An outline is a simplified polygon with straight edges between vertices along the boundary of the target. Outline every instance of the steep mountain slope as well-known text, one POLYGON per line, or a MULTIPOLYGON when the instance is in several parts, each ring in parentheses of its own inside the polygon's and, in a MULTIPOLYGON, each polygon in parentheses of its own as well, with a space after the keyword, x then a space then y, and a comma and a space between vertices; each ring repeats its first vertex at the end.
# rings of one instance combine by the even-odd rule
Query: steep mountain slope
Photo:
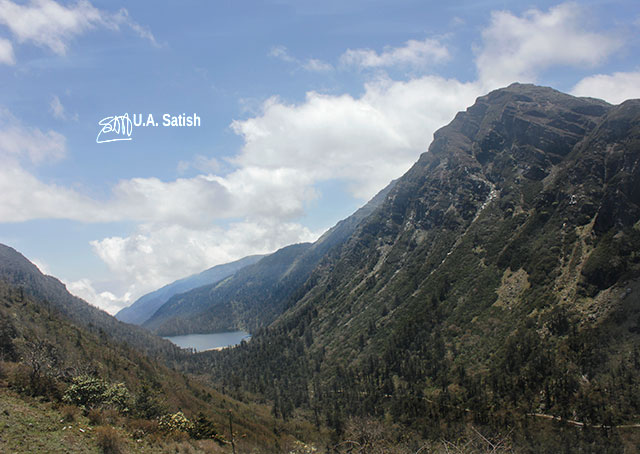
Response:
MULTIPOLYGON (((602 101, 566 95, 548 88, 516 84, 484 96, 436 133, 428 152, 399 180, 380 207, 360 224, 352 236, 312 273, 307 286, 287 312, 247 344, 228 352, 203 354, 189 366, 195 370, 211 371, 217 379, 241 380, 249 389, 268 394, 283 409, 301 406, 322 413, 338 431, 346 415, 373 415, 403 422, 431 435, 468 420, 497 427, 517 427, 523 443, 532 443, 525 415, 539 413, 610 426, 640 421, 640 327, 640 253, 640 101, 633 100, 614 107, 602 101), (278 387, 286 382, 286 394, 278 387)), ((553 443, 587 443, 575 433, 576 440, 560 435, 553 443)))
POLYGON ((260 255, 253 255, 225 264, 215 266, 197 274, 178 280, 159 289, 142 296, 129 306, 119 311, 115 316, 119 320, 128 323, 140 325, 150 318, 156 311, 174 295, 186 292, 195 288, 216 283, 230 276, 239 270, 260 260, 264 256, 260 255))
POLYGON ((372 200, 349 217, 339 222, 325 233, 314 244, 302 244, 285 247, 266 257, 259 262, 241 270, 228 279, 216 284, 201 287, 173 297, 154 314, 143 326, 163 335, 212 332, 239 329, 244 329, 253 332, 259 327, 265 326, 287 309, 289 300, 299 291, 304 291, 301 287, 306 281, 312 271, 331 249, 344 242, 353 232, 361 221, 371 214, 382 202, 395 183, 394 181, 376 195, 372 200))

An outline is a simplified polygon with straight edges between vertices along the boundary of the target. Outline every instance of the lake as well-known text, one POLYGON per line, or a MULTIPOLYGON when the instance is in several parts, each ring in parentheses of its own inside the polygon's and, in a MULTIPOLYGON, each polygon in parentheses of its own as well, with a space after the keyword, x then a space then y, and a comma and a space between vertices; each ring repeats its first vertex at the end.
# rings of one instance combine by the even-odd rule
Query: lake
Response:
POLYGON ((199 352, 202 351, 221 348, 238 345, 241 341, 250 339, 250 334, 243 331, 236 331, 232 332, 228 332, 205 334, 195 334, 165 337, 163 337, 176 345, 183 348, 192 348, 199 352))

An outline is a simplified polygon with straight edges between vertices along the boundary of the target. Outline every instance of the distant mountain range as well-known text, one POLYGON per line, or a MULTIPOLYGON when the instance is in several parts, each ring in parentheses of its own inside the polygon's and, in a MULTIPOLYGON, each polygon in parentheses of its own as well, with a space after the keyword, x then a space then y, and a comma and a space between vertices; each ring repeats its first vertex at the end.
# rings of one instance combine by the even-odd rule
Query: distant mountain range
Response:
POLYGON ((210 284, 214 284, 230 276, 244 267, 255 263, 261 259, 264 255, 252 255, 226 264, 218 265, 201 272, 176 281, 157 290, 144 295, 129 306, 120 310, 115 316, 119 320, 128 323, 140 325, 146 321, 165 303, 174 295, 186 292, 195 288, 210 284))

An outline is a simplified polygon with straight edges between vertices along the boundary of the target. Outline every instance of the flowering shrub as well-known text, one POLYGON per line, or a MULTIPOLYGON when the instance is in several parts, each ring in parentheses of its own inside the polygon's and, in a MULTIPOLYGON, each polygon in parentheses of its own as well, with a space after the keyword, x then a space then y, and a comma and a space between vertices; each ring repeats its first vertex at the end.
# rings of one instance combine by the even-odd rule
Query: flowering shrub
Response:
POLYGON ((86 410, 102 407, 114 408, 120 412, 124 413, 128 411, 128 403, 130 400, 130 395, 128 390, 123 383, 110 384, 101 379, 85 375, 81 375, 73 379, 63 396, 63 400, 68 403, 76 405, 86 410))
POLYGON ((183 432, 190 432, 192 428, 192 424, 184 414, 180 411, 172 414, 163 415, 159 420, 159 427, 164 430, 170 432, 182 431, 183 432))

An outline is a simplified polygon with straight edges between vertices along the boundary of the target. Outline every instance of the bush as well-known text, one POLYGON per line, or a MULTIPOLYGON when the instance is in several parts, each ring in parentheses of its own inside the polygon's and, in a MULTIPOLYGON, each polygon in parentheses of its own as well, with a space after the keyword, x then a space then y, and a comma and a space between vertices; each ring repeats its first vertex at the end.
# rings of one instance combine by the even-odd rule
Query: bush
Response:
POLYGON ((73 422, 75 421, 78 414, 78 407, 77 407, 73 405, 66 405, 61 408, 62 418, 65 422, 73 422))
POLYGON ((118 383, 108 386, 104 395, 104 403, 108 406, 122 413, 127 413, 129 410, 129 404, 131 397, 127 388, 123 383, 118 383))
POLYGON ((136 395, 133 404, 131 414, 136 417, 146 419, 152 419, 160 417, 164 413, 166 412, 150 388, 147 384, 143 384, 140 390, 136 395))
POLYGON ((123 451, 123 443, 117 431, 111 427, 106 426, 96 428, 96 438, 98 446, 99 446, 104 454, 121 454, 123 451))
POLYGON ((87 414, 87 418, 89 419, 89 423, 94 426, 103 424, 103 419, 102 412, 96 409, 90 409, 87 414))
POLYGON ((67 389, 63 396, 63 401, 76 405, 87 410, 97 407, 104 401, 107 388, 106 383, 102 380, 85 375, 72 378, 72 383, 67 389))
POLYGON ((193 425, 183 413, 180 411, 173 414, 164 415, 160 418, 159 423, 160 428, 168 432, 182 432, 189 433, 192 429, 193 425))
POLYGON ((52 375, 36 372, 29 365, 22 363, 18 363, 15 367, 11 367, 8 373, 9 388, 10 387, 20 393, 35 397, 36 396, 42 396, 50 400, 60 400, 61 396, 60 384, 52 375))
POLYGON ((221 438, 218 434, 214 424, 211 420, 206 417, 203 413, 199 413, 192 423, 190 427, 190 434, 192 438, 197 439, 211 439, 220 440, 221 438))
POLYGON ((130 395, 125 385, 121 383, 109 384, 104 380, 86 375, 81 375, 73 379, 72 383, 67 389, 63 396, 63 400, 68 403, 76 405, 88 411, 97 408, 112 408, 122 413, 126 413, 129 409, 128 404, 130 400, 130 395))
POLYGON ((151 434, 159 432, 160 428, 157 420, 137 419, 133 419, 128 421, 127 425, 131 432, 134 439, 140 439, 151 434))

